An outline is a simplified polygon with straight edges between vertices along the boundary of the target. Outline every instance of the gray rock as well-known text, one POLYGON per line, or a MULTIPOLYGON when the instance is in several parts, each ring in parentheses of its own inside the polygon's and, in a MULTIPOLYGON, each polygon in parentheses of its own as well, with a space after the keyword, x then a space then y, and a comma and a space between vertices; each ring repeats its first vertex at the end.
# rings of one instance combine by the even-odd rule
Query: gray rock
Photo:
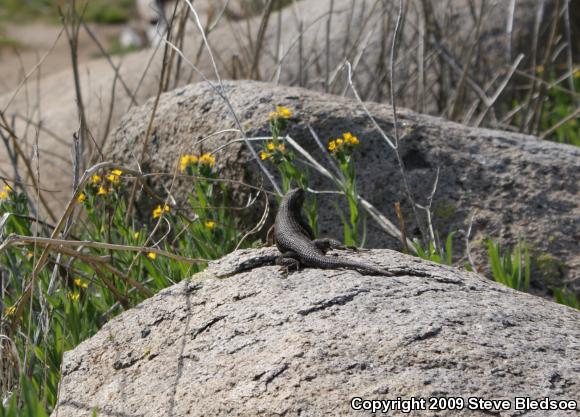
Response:
MULTIPOLYGON (((350 409, 351 398, 386 400, 445 397, 507 399, 512 409, 499 412, 462 410, 422 411, 415 415, 434 416, 518 416, 523 412, 514 410, 514 397, 560 400, 580 400, 580 332, 578 311, 492 283, 477 275, 386 250, 363 252, 359 257, 387 268, 408 268, 420 274, 393 278, 362 276, 358 272, 306 269, 282 278, 276 266, 266 266, 225 279, 216 279, 216 275, 229 274, 247 257, 274 255, 274 247, 253 251, 238 251, 215 263, 203 272, 166 290, 110 321, 92 338, 65 354, 58 406, 53 417, 88 417, 94 409, 99 416, 284 416, 365 415, 350 409)), ((527 411, 526 417, 575 416, 577 411, 538 411, 527 411)))
MULTIPOLYGON (((434 227, 444 240, 449 232, 467 230, 472 214, 474 219, 471 237, 477 264, 484 269, 487 260, 484 238, 491 237, 505 244, 516 244, 520 237, 525 239, 537 264, 534 282, 541 290, 568 285, 580 291, 578 239, 580 164, 580 150, 576 147, 539 140, 534 136, 464 126, 442 119, 418 114, 401 108, 399 112, 402 135, 400 154, 406 166, 408 181, 418 203, 426 205, 438 168, 441 175, 433 203, 434 227)), ((306 126, 311 125, 324 143, 348 131, 360 138, 362 144, 356 154, 358 191, 397 224, 394 203, 402 200, 410 237, 418 233, 404 190, 394 152, 386 145, 357 101, 300 89, 247 81, 226 83, 226 93, 249 136, 269 135, 268 114, 276 104, 285 105, 295 113, 288 133, 320 162, 326 165, 326 157, 317 146, 306 126)), ((196 84, 162 95, 144 168, 148 172, 173 172, 180 153, 212 151, 221 148, 216 154, 218 169, 223 176, 253 184, 263 183, 258 174, 257 166, 242 141, 233 141, 241 136, 230 132, 213 136, 201 143, 201 139, 213 133, 236 127, 225 103, 205 84, 196 84)), ((124 118, 109 145, 108 155, 121 163, 136 168, 135 152, 139 156, 152 105, 151 100, 147 105, 131 112, 124 118)), ((342 234, 335 208, 336 196, 325 194, 319 196, 321 234, 338 237, 342 234)), ((367 103, 370 112, 390 137, 394 136, 391 106, 367 103)), ((369 247, 400 247, 396 239, 381 232, 371 223, 368 240, 369 247)), ((334 189, 332 184, 313 174, 311 169, 311 185, 315 190, 334 189)), ((191 185, 189 180, 181 180, 173 190, 175 195, 183 197, 191 185)), ((458 234, 455 238, 455 253, 464 253, 464 238, 458 234)), ((152 182, 152 186, 161 190, 160 182, 152 182)), ((238 193, 248 193, 243 186, 238 193)), ((164 185, 169 188, 170 175, 164 185)))

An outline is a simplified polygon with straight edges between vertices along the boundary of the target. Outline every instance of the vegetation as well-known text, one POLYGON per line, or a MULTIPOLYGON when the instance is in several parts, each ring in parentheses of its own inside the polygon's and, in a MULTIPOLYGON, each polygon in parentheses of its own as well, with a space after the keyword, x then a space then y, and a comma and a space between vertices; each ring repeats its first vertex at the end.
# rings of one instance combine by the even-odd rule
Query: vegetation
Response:
POLYGON ((556 289, 554 292, 555 298, 558 303, 572 307, 580 310, 580 300, 576 297, 574 293, 567 289, 556 289))
MULTIPOLYGON (((439 246, 433 241, 429 241, 426 248, 424 248, 418 239, 413 240, 413 244, 419 257, 434 262, 451 266, 453 263, 453 250, 452 248, 454 232, 452 232, 447 237, 444 247, 439 246)), ((472 270, 469 266, 468 270, 472 270)))
MULTIPOLYGON (((195 153, 192 148, 187 154, 176 155, 175 172, 146 174, 108 163, 95 164, 79 179, 75 194, 62 218, 54 216, 52 223, 40 217, 42 203, 36 182, 32 187, 23 186, 21 181, 3 179, 0 197, 0 334, 8 336, 0 339, 0 370, 5 373, 0 381, 0 393, 4 403, 0 408, 0 416, 45 416, 52 410, 56 401, 62 355, 95 333, 107 320, 167 287, 203 269, 209 260, 216 259, 238 247, 249 247, 259 243, 251 230, 245 230, 238 221, 250 207, 236 207, 225 178, 221 179, 214 153, 195 153), (149 187, 148 175, 171 175, 172 185, 162 193, 149 187), (170 187, 180 182, 191 185, 186 201, 175 201, 170 187), (135 209, 151 208, 144 216, 135 209)), ((364 245, 368 219, 373 213, 358 194, 355 162, 359 146, 365 139, 360 132, 342 132, 339 138, 324 138, 325 144, 312 132, 333 169, 325 170, 286 133, 294 121, 292 109, 278 105, 269 116, 270 136, 262 138, 257 153, 260 162, 277 171, 281 193, 297 185, 307 189, 312 175, 325 175, 334 185, 337 198, 336 217, 341 220, 345 245, 364 245)), ((578 145, 577 96, 571 89, 562 87, 564 71, 551 67, 534 77, 554 86, 540 90, 524 87, 514 97, 503 121, 506 127, 578 145)), ((530 258, 527 245, 522 241, 512 249, 502 249, 499 242, 488 240, 487 245, 490 270, 495 281, 525 292, 530 286, 530 258)), ((400 240, 404 248, 422 258, 448 265, 454 265, 453 242, 455 233, 450 233, 442 245, 436 232, 424 233, 412 242, 406 238, 405 217, 398 206, 400 240)), ((85 20, 107 23, 126 21, 133 0, 95 0, 88 3, 76 1, 77 9, 85 20)), ((65 3, 54 0, 0 0, 1 18, 29 19, 38 16, 57 16, 56 5, 65 3)), ((439 96, 441 108, 450 109, 451 118, 468 120, 480 110, 476 126, 487 121, 493 127, 500 127, 498 114, 486 119, 489 109, 463 101, 459 87, 455 98, 439 96), (471 109, 469 114, 460 114, 462 108, 471 109)), ((263 38, 251 39, 252 51, 238 59, 249 59, 237 66, 232 63, 232 77, 245 68, 244 74, 260 79, 258 68, 263 38)), ((185 64, 167 59, 164 63, 158 96, 169 88, 185 64)), ((310 225, 318 233, 318 208, 314 198, 309 198, 304 209, 310 225)), ((578 300, 568 290, 555 290, 556 301, 578 308, 578 300)), ((0 113, 2 120, 0 133, 19 142, 4 114, 0 113)), ((452 205, 435 208, 435 217, 450 218, 455 209, 452 205)), ((327 90, 332 92, 330 65, 320 70, 327 90)), ((81 143, 89 149, 92 137, 81 121, 81 143)), ((29 159, 19 154, 13 161, 13 166, 32 166, 29 159)), ((260 37, 267 28, 269 15, 268 11, 262 15, 260 37)), ((76 157, 75 169, 95 163, 76 157)), ((575 90, 580 90, 580 75, 577 69, 574 73, 575 90)), ((360 99, 351 81, 340 89, 351 91, 360 99)), ((460 80, 470 79, 467 64, 460 80)), ((177 59, 170 49, 166 47, 165 56, 177 59)), ((79 114, 83 115, 82 102, 79 98, 79 114)), ((407 216, 419 222, 415 212, 407 216)), ((430 204, 426 211, 431 224, 430 204)), ((289 2, 275 2, 277 8, 289 2)), ((398 152, 397 138, 392 150, 398 152)), ((443 86, 441 94, 452 90, 443 86)), ((422 39, 432 39, 433 35, 426 34, 422 39)), ((182 38, 173 42, 183 46, 182 38)), ((413 206, 411 191, 406 190, 413 206)), ((299 76, 297 84, 306 84, 299 76)), ((436 53, 437 60, 446 54, 436 53)), ((351 39, 362 39, 361 33, 351 39)))
POLYGON ((528 291, 530 282, 530 261, 528 249, 525 243, 520 241, 513 250, 513 254, 510 250, 501 251, 500 244, 495 242, 490 239, 487 244, 491 267, 492 275, 495 281, 514 289, 522 291, 528 291))
MULTIPOLYGON (((135 179, 118 168, 92 174, 75 201, 80 216, 72 216, 74 227, 62 233, 69 236, 71 245, 56 248, 45 238, 36 239, 32 236, 54 236, 55 226, 37 223, 30 213, 26 195, 16 192, 7 184, 0 194, 1 233, 5 238, 0 250, 0 262, 3 272, 0 322, 3 328, 21 328, 14 338, 20 358, 30 358, 22 365, 31 386, 41 394, 42 406, 49 410, 55 404, 63 352, 72 348, 95 333, 109 317, 135 305, 155 293, 201 270, 208 260, 217 258, 243 244, 242 229, 230 213, 228 192, 223 183, 216 182, 215 159, 210 153, 200 155, 188 154, 180 157, 180 175, 192 182, 192 191, 185 205, 177 206, 161 200, 150 213, 152 222, 140 222, 131 215, 127 221, 127 196, 126 183, 135 179), (21 285, 30 275, 36 279, 27 286, 21 285), (27 357, 25 352, 34 347, 27 357)), ((40 405, 31 403, 26 406, 36 410, 40 405)))
MULTIPOLYGON (((580 146, 580 106, 579 108, 580 97, 577 92, 580 91, 580 69, 576 69, 573 73, 572 80, 573 91, 568 88, 558 78, 559 76, 555 69, 551 69, 548 79, 546 83, 552 87, 547 90, 545 99, 542 105, 542 110, 541 114, 537 119, 537 127, 534 132, 543 138, 557 142, 571 144, 576 146, 580 146)), ((518 115, 515 120, 516 124, 521 125, 525 123, 523 115, 518 115)), ((524 102, 514 101, 513 108, 516 109, 526 104, 524 102)), ((540 74, 544 72, 543 67, 536 69, 540 74)))
POLYGON ((3 36, 0 32, 0 48, 4 47, 8 47, 12 48, 21 46, 19 42, 15 39, 11 37, 4 35, 3 36))
MULTIPOLYGON (((25 21, 40 18, 48 18, 54 20, 59 19, 58 7, 64 7, 69 3, 65 0, 0 0, 0 19, 7 19, 21 21, 25 21)), ((83 12, 83 16, 86 21, 98 23, 109 24, 123 23, 129 20, 131 11, 134 6, 134 0, 76 0, 78 12, 83 12)))

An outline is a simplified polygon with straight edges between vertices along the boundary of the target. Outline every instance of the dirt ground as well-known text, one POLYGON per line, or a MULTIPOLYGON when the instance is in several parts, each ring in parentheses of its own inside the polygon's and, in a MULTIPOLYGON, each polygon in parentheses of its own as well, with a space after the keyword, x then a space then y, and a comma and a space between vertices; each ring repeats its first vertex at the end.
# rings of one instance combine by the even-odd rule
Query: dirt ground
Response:
MULTIPOLYGON (((39 22, 21 24, 3 24, 0 33, 3 37, 13 40, 15 44, 7 45, 0 44, 0 95, 13 90, 46 54, 54 45, 54 49, 45 58, 40 68, 41 77, 56 73, 70 67, 71 60, 69 44, 66 35, 60 26, 39 22)), ((79 36, 79 62, 83 63, 102 56, 97 45, 90 37, 85 30, 81 30, 79 36)), ((97 25, 91 24, 90 28, 104 48, 108 49, 115 38, 119 36, 124 27, 123 25, 97 25)), ((35 72, 31 78, 31 82, 38 77, 38 72, 35 72)))

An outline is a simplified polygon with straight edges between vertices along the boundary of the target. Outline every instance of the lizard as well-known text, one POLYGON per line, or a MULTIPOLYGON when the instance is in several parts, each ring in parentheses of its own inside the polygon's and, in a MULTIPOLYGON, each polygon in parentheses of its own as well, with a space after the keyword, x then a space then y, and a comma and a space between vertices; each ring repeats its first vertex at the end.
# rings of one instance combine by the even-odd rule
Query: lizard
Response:
POLYGON ((366 275, 374 275, 393 276, 398 274, 373 265, 346 259, 338 259, 334 257, 327 256, 326 252, 330 249, 348 249, 340 242, 331 238, 314 239, 314 233, 303 216, 302 209, 305 198, 305 191, 299 187, 289 191, 283 198, 275 219, 274 232, 275 243, 281 254, 275 262, 279 265, 291 269, 297 269, 301 266, 325 269, 344 269, 355 270, 366 275))

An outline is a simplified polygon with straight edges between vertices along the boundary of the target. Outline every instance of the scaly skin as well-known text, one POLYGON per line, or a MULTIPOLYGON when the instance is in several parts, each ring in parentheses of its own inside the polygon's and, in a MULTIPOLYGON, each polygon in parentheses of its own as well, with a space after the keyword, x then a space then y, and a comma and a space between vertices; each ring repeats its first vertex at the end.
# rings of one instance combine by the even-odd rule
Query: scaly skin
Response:
POLYGON ((367 275, 376 275, 393 276, 394 274, 386 270, 371 265, 349 260, 330 257, 325 255, 325 251, 331 248, 345 248, 339 242, 329 239, 312 240, 313 236, 312 231, 303 217, 301 211, 305 197, 305 191, 299 188, 289 191, 283 198, 275 219, 275 239, 276 245, 282 255, 276 263, 289 267, 308 267, 326 269, 347 269, 354 270, 367 275))

